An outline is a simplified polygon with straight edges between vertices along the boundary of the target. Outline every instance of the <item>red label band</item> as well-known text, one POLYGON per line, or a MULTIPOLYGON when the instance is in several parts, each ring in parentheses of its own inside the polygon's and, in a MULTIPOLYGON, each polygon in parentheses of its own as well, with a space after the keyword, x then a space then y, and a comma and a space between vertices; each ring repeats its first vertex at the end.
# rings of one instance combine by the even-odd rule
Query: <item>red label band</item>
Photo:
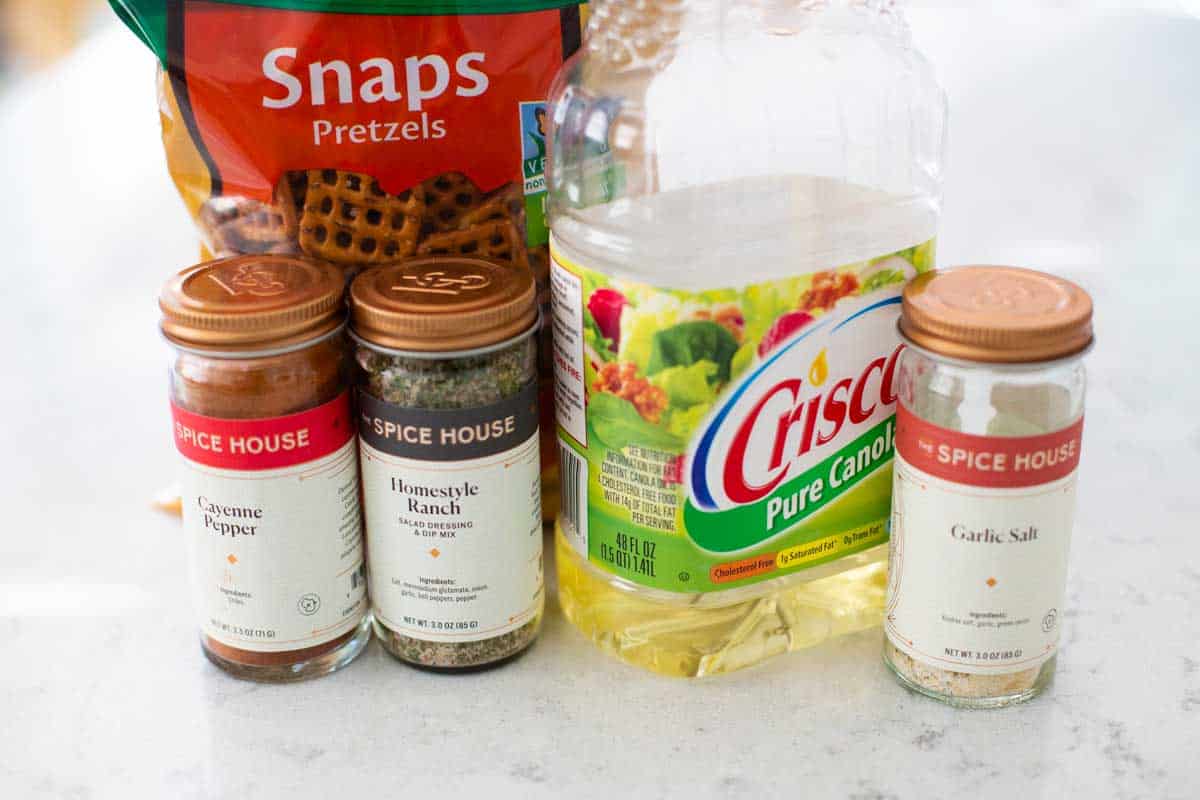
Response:
POLYGON ((980 436, 946 429, 919 418, 900 402, 897 412, 896 448, 900 456, 915 468, 941 479, 965 485, 988 488, 1018 488, 1042 485, 1065 477, 1073 472, 1079 464, 1083 426, 1083 417, 1069 427, 1052 433, 1025 437, 980 436))
POLYGON ((402 16, 322 13, 193 1, 185 6, 182 62, 199 137, 214 160, 227 195, 242 195, 270 202, 275 182, 286 169, 334 168, 373 174, 387 191, 397 194, 432 176, 453 171, 465 172, 484 191, 522 178, 522 132, 519 104, 545 99, 551 79, 562 62, 560 17, 558 9, 502 14, 402 16))
POLYGON ((214 418, 189 412, 172 403, 173 433, 177 449, 187 459, 205 466, 242 471, 258 471, 289 467, 317 460, 342 448, 354 435, 348 391, 344 391, 335 399, 312 409, 288 416, 247 420, 214 418))

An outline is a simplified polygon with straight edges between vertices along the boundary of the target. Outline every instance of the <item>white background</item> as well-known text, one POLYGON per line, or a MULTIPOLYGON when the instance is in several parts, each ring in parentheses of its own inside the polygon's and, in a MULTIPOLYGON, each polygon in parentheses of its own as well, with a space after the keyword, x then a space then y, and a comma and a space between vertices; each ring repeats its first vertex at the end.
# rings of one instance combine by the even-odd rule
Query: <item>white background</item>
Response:
POLYGON ((1058 682, 1049 694, 1022 708, 990 713, 961 713, 903 692, 880 666, 880 631, 866 632, 726 678, 693 684, 654 677, 604 657, 567 624, 551 599, 543 639, 526 657, 500 671, 460 677, 435 676, 400 667, 376 646, 344 673, 300 686, 263 687, 227 678, 201 659, 191 621, 179 524, 148 509, 172 469, 163 349, 157 341, 155 297, 163 276, 193 259, 193 233, 165 172, 158 142, 151 57, 127 32, 107 29, 64 64, 0 95, 5 287, 0 443, 0 796, 7 798, 489 797, 554 798, 716 797, 979 798, 1180 798, 1196 796, 1195 742, 1200 731, 1200 559, 1195 541, 1200 514, 1196 304, 1200 283, 1200 3, 1178 2, 1191 16, 1100 10, 1098 4, 924 4, 910 15, 916 39, 935 64, 952 100, 951 148, 941 262, 1013 262, 1059 272, 1086 285, 1097 299, 1099 344, 1089 362, 1093 376, 1058 682))

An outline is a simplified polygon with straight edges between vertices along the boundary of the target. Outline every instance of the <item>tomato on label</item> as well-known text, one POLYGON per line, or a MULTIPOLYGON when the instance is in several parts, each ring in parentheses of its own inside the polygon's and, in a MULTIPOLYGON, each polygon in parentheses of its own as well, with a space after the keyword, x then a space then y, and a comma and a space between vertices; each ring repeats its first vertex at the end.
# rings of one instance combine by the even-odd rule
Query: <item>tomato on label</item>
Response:
POLYGON ((601 288, 594 291, 588 303, 588 309, 595 320, 603 336, 612 342, 612 348, 614 352, 620 345, 620 319, 622 311, 628 304, 626 297, 619 291, 609 288, 601 288))
POLYGON ((786 314, 778 318, 763 338, 757 351, 760 357, 766 355, 784 341, 813 321, 814 317, 806 311, 794 311, 786 314))

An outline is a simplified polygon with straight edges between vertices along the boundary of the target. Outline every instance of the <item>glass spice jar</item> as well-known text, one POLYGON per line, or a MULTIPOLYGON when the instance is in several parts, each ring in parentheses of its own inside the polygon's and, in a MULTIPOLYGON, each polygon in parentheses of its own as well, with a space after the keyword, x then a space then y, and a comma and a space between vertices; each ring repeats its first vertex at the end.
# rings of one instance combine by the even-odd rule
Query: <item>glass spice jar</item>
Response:
POLYGON ((362 651, 370 636, 358 487, 358 467, 351 415, 342 272, 330 265, 287 256, 263 255, 220 259, 185 270, 170 280, 161 293, 162 330, 175 352, 169 376, 174 439, 183 461, 182 507, 203 651, 212 662, 238 677, 271 682, 291 681, 326 674, 344 666, 362 651))
POLYGON ((439 257, 414 260, 360 274, 351 287, 352 336, 357 341, 359 432, 369 556, 369 576, 376 634, 387 650, 401 660, 422 667, 452 671, 496 665, 526 650, 539 634, 544 604, 536 345, 538 318, 532 273, 480 259, 439 257))
POLYGON ((1008 267, 968 267, 920 275, 905 288, 900 330, 908 346, 900 360, 889 579, 885 623, 885 661, 904 685, 952 705, 978 708, 999 707, 1027 700, 1044 690, 1053 677, 1061 625, 1083 422, 1086 377, 1082 360, 1092 341, 1092 301, 1079 286, 1043 273, 1008 267))

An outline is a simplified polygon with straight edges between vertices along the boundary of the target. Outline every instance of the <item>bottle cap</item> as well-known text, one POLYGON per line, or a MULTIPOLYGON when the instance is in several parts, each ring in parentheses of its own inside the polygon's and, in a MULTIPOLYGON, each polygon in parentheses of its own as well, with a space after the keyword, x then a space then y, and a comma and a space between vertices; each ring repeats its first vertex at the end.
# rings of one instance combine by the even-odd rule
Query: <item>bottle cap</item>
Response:
POLYGON ((216 350, 249 350, 293 345, 323 335, 343 323, 344 276, 340 269, 330 264, 297 257, 278 255, 246 255, 214 260, 186 269, 167 281, 158 300, 163 314, 162 329, 169 341, 187 347, 216 350))
POLYGON ((415 259, 361 273, 351 285, 351 317, 355 335, 370 343, 391 349, 425 352, 452 352, 484 347, 510 339, 531 329, 537 323, 536 290, 531 271, 478 258, 441 256, 415 259))
POLYGON ((912 344, 935 354, 968 361, 999 363, 1022 363, 1048 361, 1070 356, 1086 350, 1093 341, 1093 306, 1090 296, 1076 284, 1054 276, 1028 269, 1002 266, 969 266, 920 274, 906 286, 903 295, 900 331, 912 344))

